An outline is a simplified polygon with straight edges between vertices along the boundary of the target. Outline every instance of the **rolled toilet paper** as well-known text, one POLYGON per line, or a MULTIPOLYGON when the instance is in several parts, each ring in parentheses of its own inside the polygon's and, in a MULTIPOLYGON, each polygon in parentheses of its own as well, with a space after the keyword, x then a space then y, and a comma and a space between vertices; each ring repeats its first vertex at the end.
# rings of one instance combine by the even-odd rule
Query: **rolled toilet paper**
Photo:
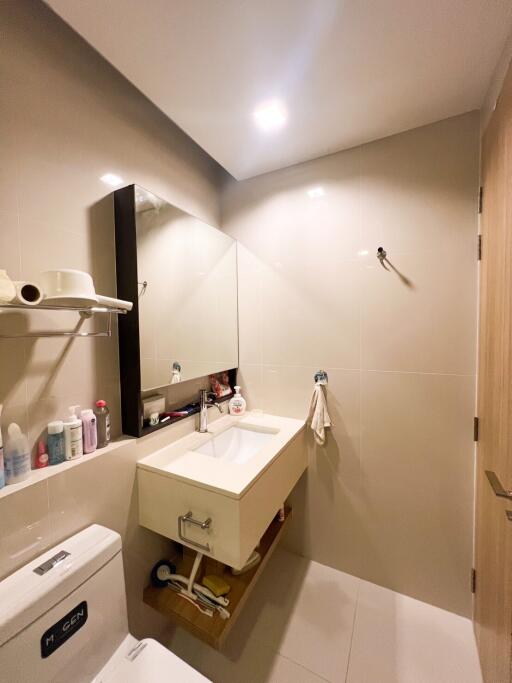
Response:
POLYGON ((35 306, 41 303, 43 296, 41 289, 38 284, 32 282, 20 281, 15 281, 14 284, 16 293, 12 303, 17 303, 29 306, 35 306))

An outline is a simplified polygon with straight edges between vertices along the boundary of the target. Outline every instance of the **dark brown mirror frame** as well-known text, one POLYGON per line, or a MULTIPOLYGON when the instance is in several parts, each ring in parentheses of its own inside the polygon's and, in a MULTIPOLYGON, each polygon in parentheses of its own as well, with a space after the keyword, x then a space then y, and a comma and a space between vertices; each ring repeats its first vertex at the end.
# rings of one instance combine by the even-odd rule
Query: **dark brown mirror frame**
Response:
MULTIPOLYGON (((119 317, 119 348, 120 370, 122 428, 124 434, 137 437, 143 436, 186 418, 178 417, 154 426, 143 426, 143 410, 141 394, 141 374, 138 295, 139 291, 137 260, 135 187, 133 184, 114 191, 117 297, 133 302, 133 309, 125 315, 119 317)), ((231 388, 236 385, 237 368, 227 368, 231 388)))

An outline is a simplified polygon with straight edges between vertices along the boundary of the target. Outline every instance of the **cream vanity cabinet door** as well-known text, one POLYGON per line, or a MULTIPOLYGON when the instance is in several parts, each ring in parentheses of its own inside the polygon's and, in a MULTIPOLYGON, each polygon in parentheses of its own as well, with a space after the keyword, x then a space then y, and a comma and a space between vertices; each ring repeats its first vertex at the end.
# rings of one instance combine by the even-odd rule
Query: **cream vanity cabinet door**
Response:
POLYGON ((138 473, 139 501, 139 523, 144 526, 160 534, 232 566, 238 566, 240 562, 238 509, 239 500, 165 476, 139 468, 138 473), (200 523, 211 519, 207 529, 182 520, 188 513, 192 513, 192 518, 200 523), (180 538, 180 517, 182 521, 180 538))

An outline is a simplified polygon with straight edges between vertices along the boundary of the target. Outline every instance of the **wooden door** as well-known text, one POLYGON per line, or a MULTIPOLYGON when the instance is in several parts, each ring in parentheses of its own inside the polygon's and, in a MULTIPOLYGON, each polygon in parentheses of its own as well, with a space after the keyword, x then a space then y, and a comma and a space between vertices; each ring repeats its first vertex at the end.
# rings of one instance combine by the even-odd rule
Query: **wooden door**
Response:
POLYGON ((479 366, 478 385, 478 411, 480 430, 477 453, 475 563, 476 579, 474 625, 485 683, 511 683, 512 621, 512 522, 507 519, 507 511, 512 511, 512 498, 506 498, 507 491, 512 489, 512 71, 510 69, 495 111, 484 135, 482 154, 482 174, 483 200, 481 221, 482 251, 480 290, 479 366), (495 473, 494 488, 491 484, 489 472, 495 473), (499 486, 500 482, 503 488, 500 496, 499 486))

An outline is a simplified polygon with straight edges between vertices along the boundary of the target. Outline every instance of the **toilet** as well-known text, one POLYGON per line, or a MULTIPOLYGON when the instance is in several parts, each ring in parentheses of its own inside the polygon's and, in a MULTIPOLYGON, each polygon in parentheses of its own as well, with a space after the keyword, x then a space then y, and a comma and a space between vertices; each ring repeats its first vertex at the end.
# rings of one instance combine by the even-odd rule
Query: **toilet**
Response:
POLYGON ((92 525, 53 548, 0 582, 0 680, 12 683, 158 683, 208 683, 207 679, 153 639, 138 640, 129 633, 120 535, 100 525, 92 525))

